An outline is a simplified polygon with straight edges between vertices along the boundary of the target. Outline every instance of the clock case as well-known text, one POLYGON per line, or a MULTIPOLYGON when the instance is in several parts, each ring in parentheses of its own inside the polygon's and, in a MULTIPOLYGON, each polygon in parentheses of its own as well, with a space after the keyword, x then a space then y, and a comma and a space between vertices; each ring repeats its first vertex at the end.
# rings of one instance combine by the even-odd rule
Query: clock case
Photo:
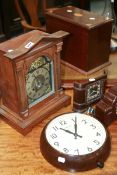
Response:
POLYGON ((115 85, 109 89, 105 94, 103 98, 96 104, 95 111, 95 117, 100 121, 107 127, 113 122, 116 120, 117 120, 117 85, 115 85))
POLYGON ((66 106, 71 103, 71 98, 64 94, 62 87, 61 89, 60 64, 60 53, 62 49, 62 38, 68 35, 68 32, 61 31, 54 33, 54 37, 48 34, 37 30, 32 31, 24 34, 13 39, 7 41, 0 44, 0 113, 3 119, 17 130, 23 134, 27 134, 33 127, 43 119, 52 113, 64 106, 66 106), (53 63, 54 90, 52 94, 43 100, 30 107, 28 103, 28 99, 26 89, 26 82, 25 78, 31 65, 35 60, 42 56, 47 56, 53 63), (13 52, 9 52, 7 51, 13 48, 13 52), (34 43, 34 45, 30 47, 30 43, 34 43), (29 47, 25 48, 24 46, 28 46, 29 43, 29 47))
POLYGON ((51 146, 48 142, 46 138, 46 129, 49 123, 48 123, 42 131, 41 137, 40 140, 40 149, 43 156, 49 163, 60 169, 70 172, 81 172, 93 169, 99 167, 99 168, 103 168, 104 167, 104 163, 108 157, 110 153, 111 147, 111 139, 108 131, 105 128, 106 132, 106 139, 102 147, 101 147, 96 151, 87 155, 83 155, 79 156, 75 155, 75 156, 63 154, 63 153, 58 151, 51 147, 51 146), (63 158, 65 161, 66 162, 58 161, 58 158, 63 158))
POLYGON ((105 92, 105 87, 107 79, 107 75, 106 73, 98 77, 96 77, 94 81, 85 80, 77 82, 74 82, 73 91, 73 111, 81 112, 81 113, 87 110, 88 107, 92 104, 96 102, 102 98, 105 92), (87 99, 87 92, 88 88, 94 84, 96 84, 99 80, 101 84, 100 95, 96 98, 95 98, 88 102, 87 99))

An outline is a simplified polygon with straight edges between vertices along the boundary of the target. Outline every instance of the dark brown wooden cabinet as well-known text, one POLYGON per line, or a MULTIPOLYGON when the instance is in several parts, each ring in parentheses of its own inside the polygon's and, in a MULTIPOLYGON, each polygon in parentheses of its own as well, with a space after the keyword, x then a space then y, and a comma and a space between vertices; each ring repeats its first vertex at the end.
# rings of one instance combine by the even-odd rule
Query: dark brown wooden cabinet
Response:
POLYGON ((70 33, 70 36, 66 39, 64 41, 63 49, 62 54, 62 58, 63 62, 74 69, 86 74, 91 73, 108 65, 109 65, 110 44, 112 25, 112 20, 110 19, 106 19, 102 16, 97 15, 94 13, 90 12, 71 6, 66 6, 68 7, 59 8, 55 10, 51 11, 49 11, 46 15, 47 28, 47 32, 52 33, 61 29, 70 33))

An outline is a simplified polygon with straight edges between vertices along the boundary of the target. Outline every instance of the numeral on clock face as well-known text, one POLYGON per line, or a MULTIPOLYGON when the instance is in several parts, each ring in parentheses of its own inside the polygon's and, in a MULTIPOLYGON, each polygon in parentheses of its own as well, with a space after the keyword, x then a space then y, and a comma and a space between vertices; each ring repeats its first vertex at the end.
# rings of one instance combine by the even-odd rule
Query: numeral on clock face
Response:
POLYGON ((53 126, 53 128, 56 132, 59 128, 57 126, 53 126))
POLYGON ((97 140, 92 141, 98 145, 101 143, 97 140))
POLYGON ((55 134, 51 134, 53 135, 50 135, 52 139, 58 138, 57 137, 57 135, 55 134))
POLYGON ((89 147, 87 147, 87 150, 90 152, 92 152, 93 149, 89 147))
POLYGON ((68 123, 64 120, 62 120, 58 122, 62 125, 66 125, 68 123))

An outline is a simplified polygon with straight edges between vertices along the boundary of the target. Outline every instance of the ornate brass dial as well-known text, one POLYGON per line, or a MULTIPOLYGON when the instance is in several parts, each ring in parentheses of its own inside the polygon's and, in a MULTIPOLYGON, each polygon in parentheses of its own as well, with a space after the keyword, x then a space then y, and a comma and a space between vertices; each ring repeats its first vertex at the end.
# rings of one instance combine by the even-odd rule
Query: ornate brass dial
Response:
POLYGON ((53 78, 53 74, 52 63, 50 59, 44 56, 40 57, 35 61, 31 64, 30 70, 29 70, 27 75, 26 76, 26 89, 28 97, 29 104, 30 104, 37 100, 40 101, 46 97, 53 92, 54 89, 53 84, 54 79, 53 78))

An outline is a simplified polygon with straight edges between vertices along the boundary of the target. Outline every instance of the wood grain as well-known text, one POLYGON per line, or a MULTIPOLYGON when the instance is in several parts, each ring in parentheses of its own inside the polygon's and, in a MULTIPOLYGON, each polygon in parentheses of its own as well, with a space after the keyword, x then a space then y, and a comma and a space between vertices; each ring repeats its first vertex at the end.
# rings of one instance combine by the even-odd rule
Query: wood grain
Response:
MULTIPOLYGON (((25 136, 23 136, 8 125, 2 120, 2 116, 1 115, 0 122, 0 175, 70 175, 73 173, 66 172, 58 169, 54 167, 45 160, 42 155, 40 151, 40 138, 41 132, 46 123, 55 116, 63 113, 72 111, 72 104, 68 106, 63 108, 57 112, 52 115, 48 116, 48 118, 44 120, 33 129, 30 133, 25 136)), ((80 173, 81 172, 75 173, 73 174, 78 175, 117 175, 117 121, 116 121, 108 128, 110 132, 112 141, 112 148, 111 153, 105 164, 104 168, 102 169, 97 168, 89 171, 80 173)), ((67 90, 66 93, 67 94, 72 96, 72 90, 67 90)))

